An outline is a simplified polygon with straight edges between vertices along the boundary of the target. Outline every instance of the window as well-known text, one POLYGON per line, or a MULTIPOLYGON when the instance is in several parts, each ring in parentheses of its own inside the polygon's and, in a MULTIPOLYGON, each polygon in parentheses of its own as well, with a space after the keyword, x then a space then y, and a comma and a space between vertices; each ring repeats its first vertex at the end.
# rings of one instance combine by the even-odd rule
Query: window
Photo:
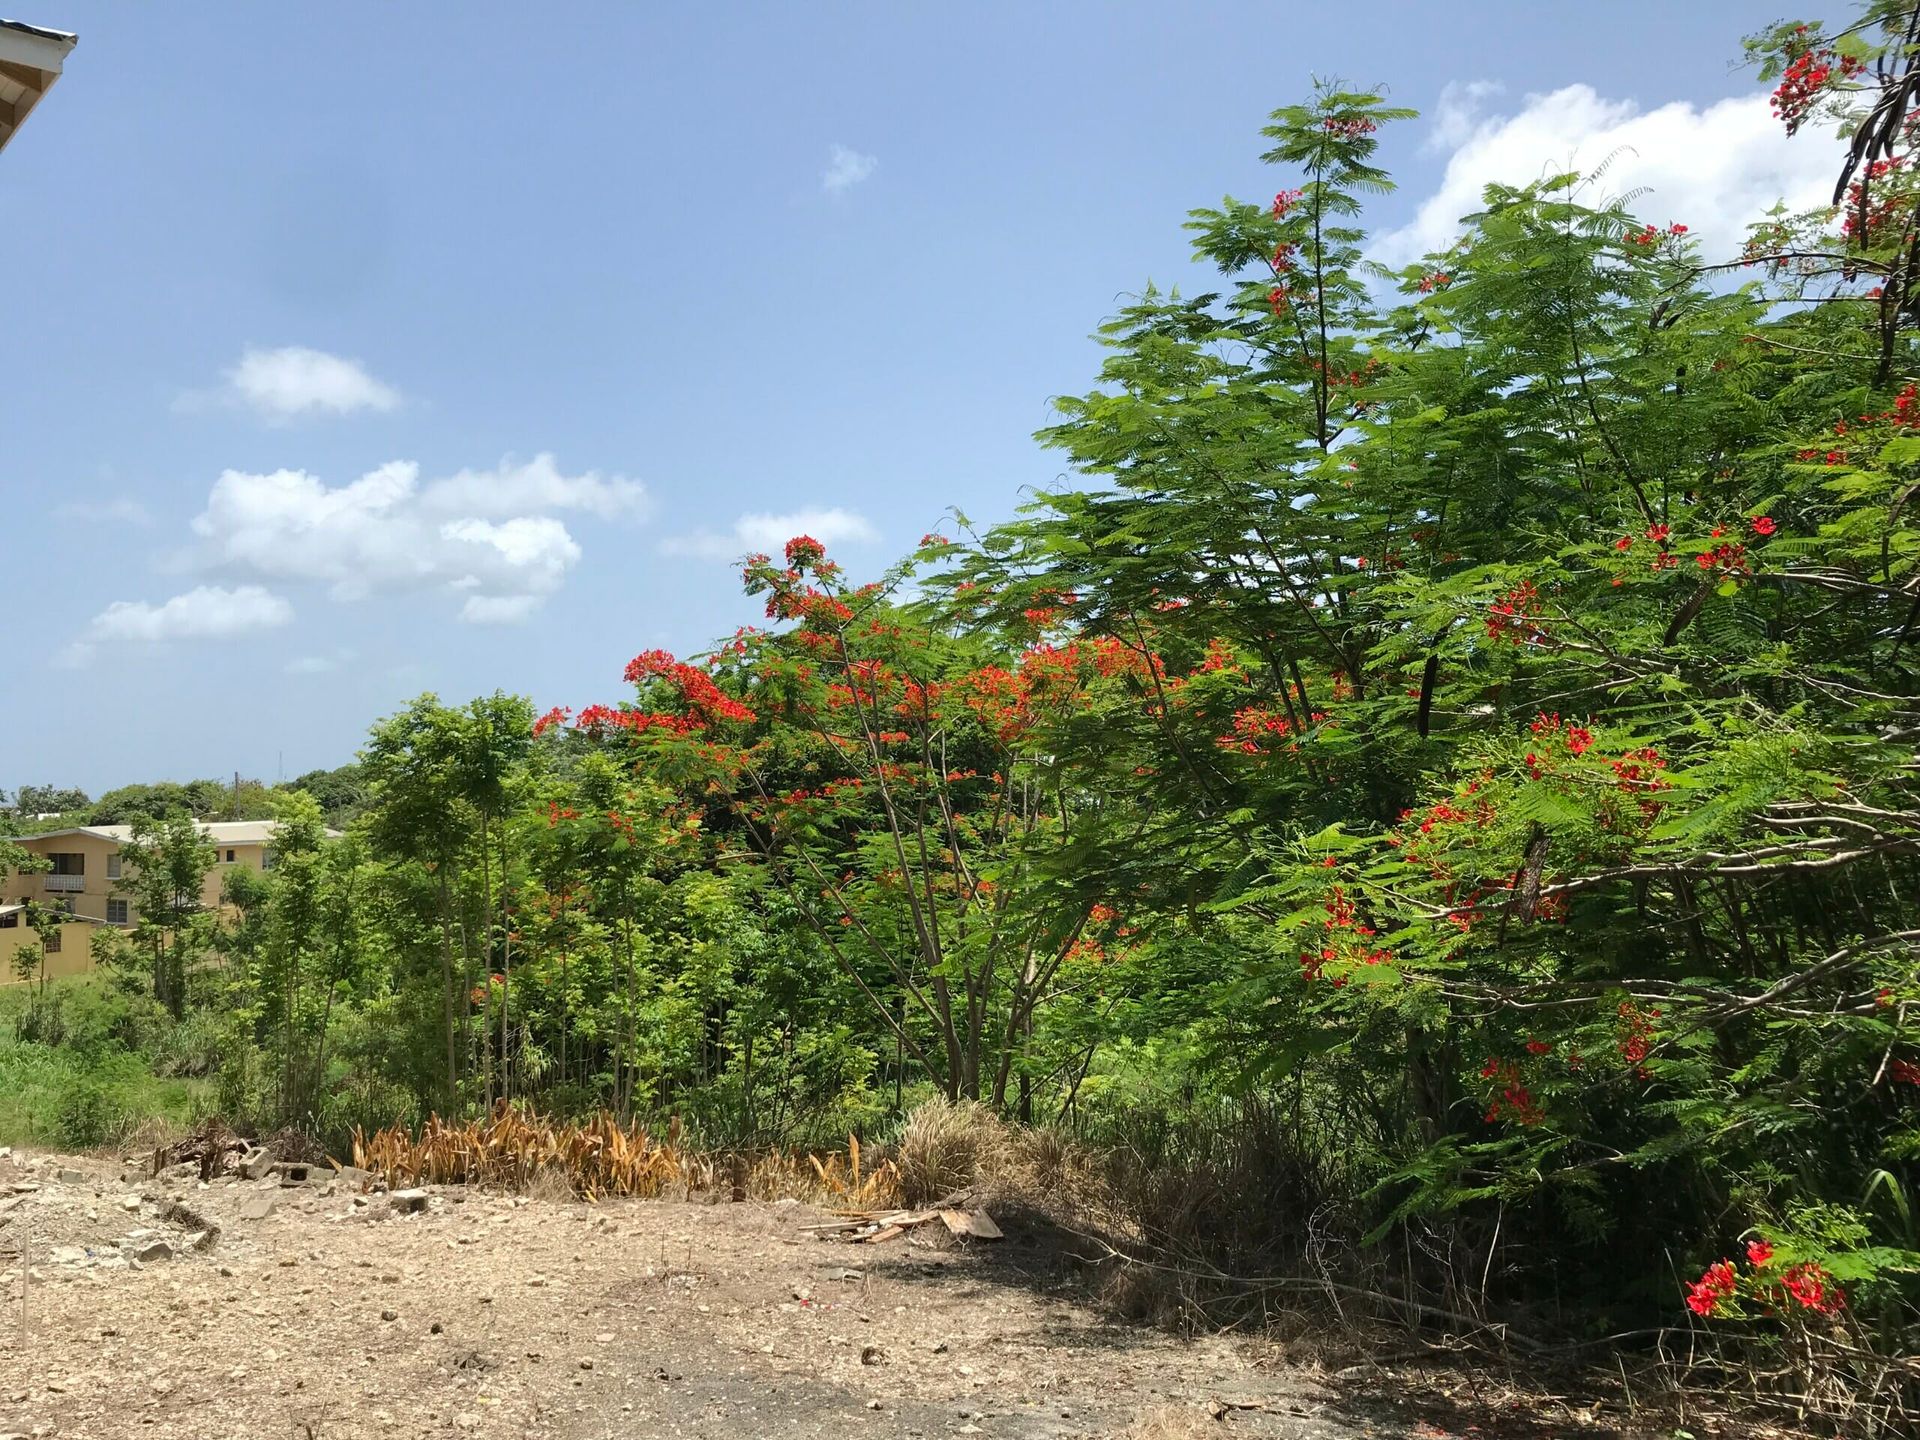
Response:
POLYGON ((18 928, 20 916, 20 911, 10 911, 0 915, 0 929, 18 928))
POLYGON ((48 873, 56 875, 71 875, 76 876, 85 875, 84 853, 73 853, 63 852, 50 854, 51 868, 48 873))
POLYGON ((62 946, 62 931, 56 927, 45 932, 42 946, 44 954, 55 954, 60 953, 62 946))
POLYGON ((106 918, 109 924, 120 926, 130 925, 130 909, 128 900, 109 898, 106 903, 106 918))
POLYGON ((262 871, 270 871, 273 867, 274 860, 273 853, 270 849, 263 849, 262 854, 262 871))
POLYGON ((225 852, 225 862, 231 864, 235 862, 236 854, 235 850, 228 848, 225 852))
POLYGON ((108 856, 106 860, 106 875, 109 880, 116 880, 122 878, 122 858, 117 852, 108 856))

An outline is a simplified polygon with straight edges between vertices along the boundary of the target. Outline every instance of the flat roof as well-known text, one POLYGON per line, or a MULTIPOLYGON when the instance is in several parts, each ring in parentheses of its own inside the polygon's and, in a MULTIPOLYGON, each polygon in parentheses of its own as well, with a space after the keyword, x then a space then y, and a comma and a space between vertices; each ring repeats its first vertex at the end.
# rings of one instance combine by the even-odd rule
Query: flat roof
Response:
MULTIPOLYGON (((202 837, 218 845, 269 844, 280 826, 278 821, 195 822, 202 837)), ((98 825, 69 827, 50 831, 12 837, 15 843, 26 843, 79 835, 84 835, 123 844, 133 839, 133 827, 129 825, 98 825)), ((330 838, 338 838, 341 832, 329 829, 324 832, 330 838)))
POLYGON ((0 150, 5 146, 62 73, 64 61, 77 42, 75 35, 0 17, 0 150))

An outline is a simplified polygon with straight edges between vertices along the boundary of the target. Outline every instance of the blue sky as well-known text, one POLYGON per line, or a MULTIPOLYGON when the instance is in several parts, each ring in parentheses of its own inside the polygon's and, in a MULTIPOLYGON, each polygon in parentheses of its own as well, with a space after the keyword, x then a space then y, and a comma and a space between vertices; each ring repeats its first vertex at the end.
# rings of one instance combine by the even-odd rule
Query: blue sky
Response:
POLYGON ((1230 192, 1259 200, 1292 179, 1257 163, 1264 114, 1327 74, 1380 85, 1430 117, 1390 135, 1385 152, 1403 187, 1375 216, 1385 255, 1418 253, 1494 174, 1524 180, 1553 158, 1592 163, 1627 145, 1608 182, 1653 184, 1645 213, 1725 243, 1776 195, 1814 196, 1833 159, 1811 139, 1785 147, 1749 74, 1729 65, 1770 8, 1705 0, 1569 5, 1011 3, 649 6, 97 4, 36 0, 19 18, 81 33, 63 79, 0 159, 0 268, 9 278, 0 403, 8 541, 0 585, 11 644, 0 699, 0 786, 296 773, 349 760, 370 722, 426 688, 453 700, 501 687, 552 705, 618 698, 623 661, 645 647, 690 651, 756 617, 724 559, 786 516, 812 516, 853 570, 880 569, 955 507, 997 519, 1061 470, 1031 439, 1054 395, 1087 389, 1098 361, 1088 333, 1146 280, 1191 285, 1182 214, 1230 192))

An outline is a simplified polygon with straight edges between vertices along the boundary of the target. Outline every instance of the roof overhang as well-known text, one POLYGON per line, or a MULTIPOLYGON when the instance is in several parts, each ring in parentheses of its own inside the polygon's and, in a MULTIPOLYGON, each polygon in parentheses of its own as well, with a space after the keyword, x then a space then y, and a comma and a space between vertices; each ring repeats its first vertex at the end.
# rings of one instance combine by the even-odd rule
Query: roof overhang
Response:
POLYGON ((4 147, 61 74, 65 58, 78 41, 72 34, 40 28, 0 18, 0 150, 4 147))

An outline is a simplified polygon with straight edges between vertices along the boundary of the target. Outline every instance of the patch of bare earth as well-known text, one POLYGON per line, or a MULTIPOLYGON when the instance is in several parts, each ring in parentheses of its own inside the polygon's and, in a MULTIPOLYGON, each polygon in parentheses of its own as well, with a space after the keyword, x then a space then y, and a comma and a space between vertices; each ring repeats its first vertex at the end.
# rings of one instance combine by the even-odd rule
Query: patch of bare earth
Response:
POLYGON ((837 1242, 807 1228, 823 1218, 806 1205, 613 1201, 597 1205, 434 1190, 419 1211, 337 1181, 152 1179, 136 1168, 85 1158, 14 1157, 0 1169, 0 1437, 293 1437, 314 1440, 454 1434, 582 1440, 637 1436, 1292 1437, 1299 1440, 1451 1433, 1407 1415, 1388 1413, 1301 1368, 1279 1363, 1273 1346, 1218 1335, 1190 1340, 1102 1319, 1049 1245, 1011 1225, 1002 1244, 956 1243, 935 1225, 878 1247, 837 1242))

